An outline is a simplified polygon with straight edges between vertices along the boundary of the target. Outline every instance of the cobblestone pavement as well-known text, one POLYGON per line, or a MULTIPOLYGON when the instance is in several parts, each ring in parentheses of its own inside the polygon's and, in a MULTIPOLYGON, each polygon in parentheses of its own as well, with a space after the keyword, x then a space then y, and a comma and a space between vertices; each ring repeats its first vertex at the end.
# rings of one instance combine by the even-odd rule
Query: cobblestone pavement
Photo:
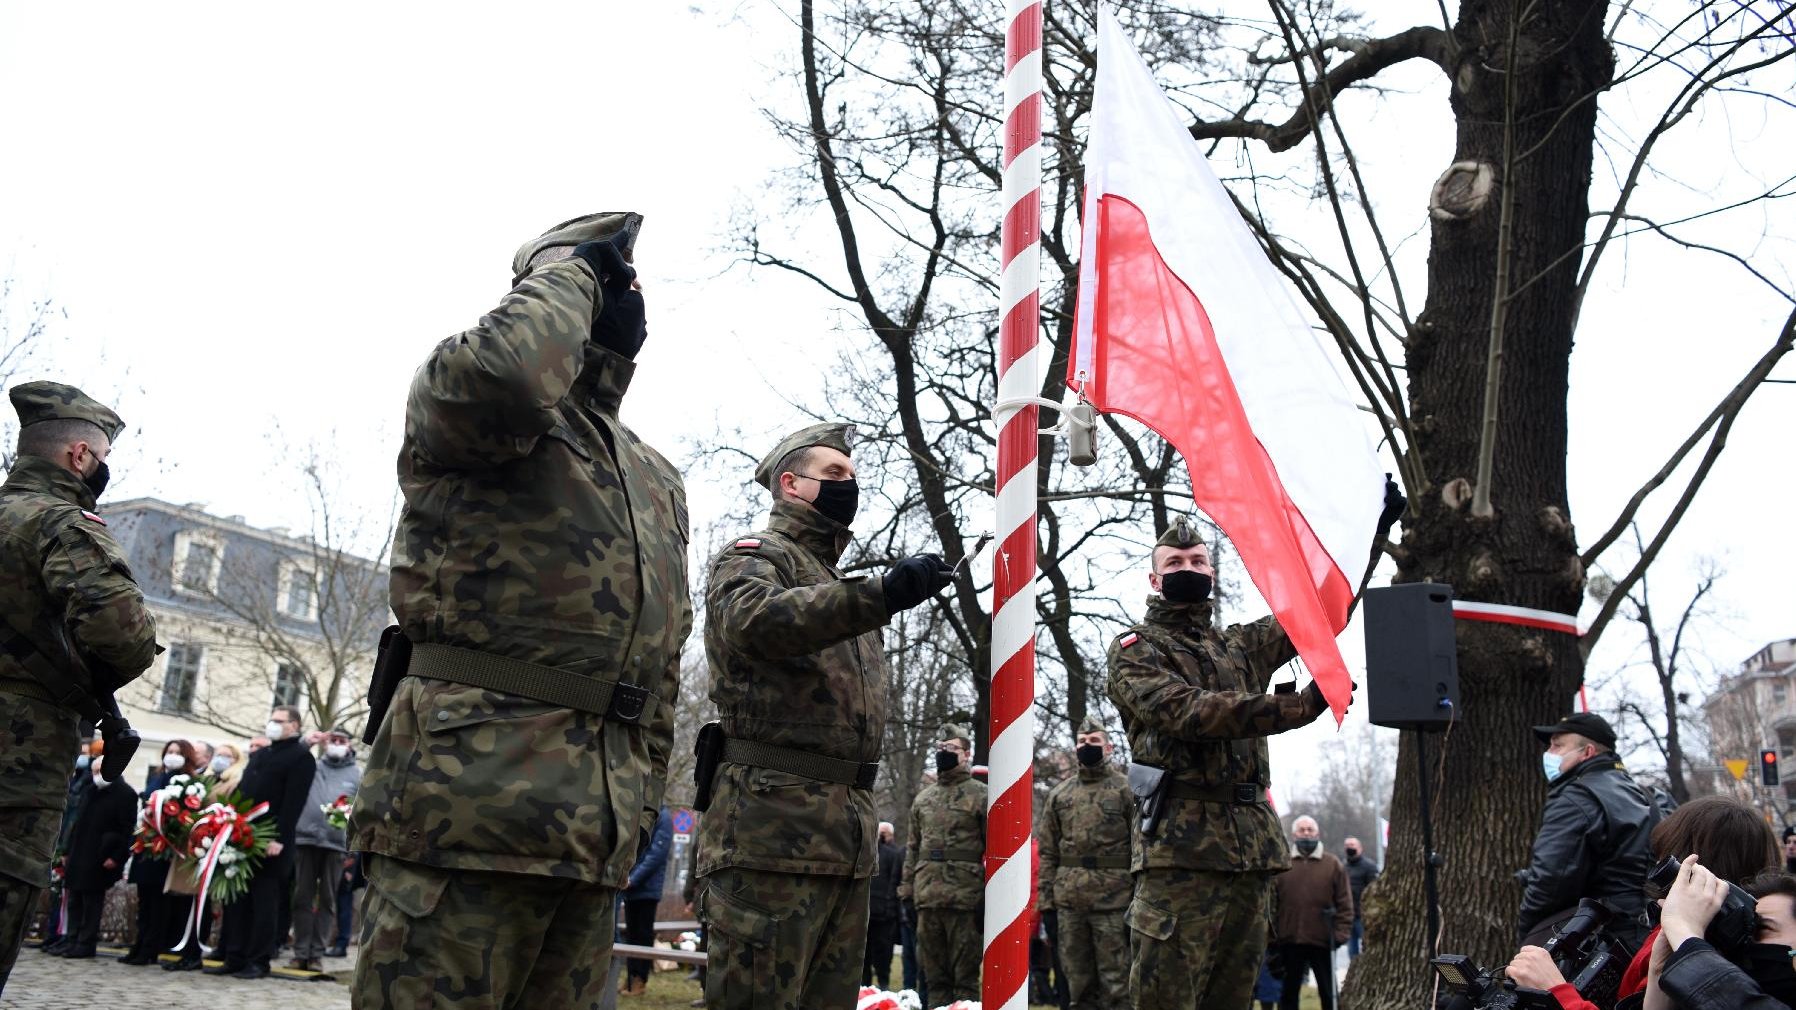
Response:
MULTIPOLYGON (((28 946, 22 952, 0 999, 0 1010, 190 1010, 195 1007, 220 1006, 240 1010, 348 1010, 349 998, 347 986, 328 979, 298 980, 275 976, 255 981, 208 976, 198 972, 165 972, 154 966, 135 967, 118 964, 104 949, 94 959, 72 960, 47 956, 28 946)), ((325 959, 325 971, 347 980, 354 959, 325 959)))

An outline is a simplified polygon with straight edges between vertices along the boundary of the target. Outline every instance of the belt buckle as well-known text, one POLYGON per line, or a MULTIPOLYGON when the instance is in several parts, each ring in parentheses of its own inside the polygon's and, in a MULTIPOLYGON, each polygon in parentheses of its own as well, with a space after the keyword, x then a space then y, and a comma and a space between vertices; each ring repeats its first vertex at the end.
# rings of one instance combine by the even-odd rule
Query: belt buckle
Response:
POLYGON ((1238 804, 1247 805, 1258 803, 1260 799, 1260 787, 1254 783, 1235 783, 1234 788, 1234 802, 1238 804))
POLYGON ((614 686, 609 707, 605 717, 607 720, 628 724, 638 723, 644 711, 649 693, 646 688, 637 685, 620 682, 614 686))
POLYGON ((933 848, 928 851, 928 858, 933 861, 945 861, 945 850, 940 848, 933 848))
POLYGON ((1087 855, 1080 857, 1079 863, 1082 868, 1093 869, 1097 869, 1097 859, 1095 856, 1087 855))

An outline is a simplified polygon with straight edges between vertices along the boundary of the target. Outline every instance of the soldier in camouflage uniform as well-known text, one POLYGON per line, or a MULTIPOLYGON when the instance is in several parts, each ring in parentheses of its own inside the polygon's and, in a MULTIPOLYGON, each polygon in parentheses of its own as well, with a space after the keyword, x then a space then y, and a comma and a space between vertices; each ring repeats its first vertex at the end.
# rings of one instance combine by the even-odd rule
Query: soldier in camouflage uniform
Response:
POLYGON ((843 575, 836 563, 849 542, 858 498, 848 425, 823 423, 793 433, 760 462, 755 477, 774 497, 768 529, 738 539, 712 561, 707 591, 706 648, 724 743, 711 802, 699 828, 700 916, 708 925, 707 1005, 712 1008, 772 1010, 836 1010, 853 1005, 858 992, 878 838, 873 786, 885 728, 887 672, 881 630, 895 614, 932 597, 949 583, 949 569, 938 556, 926 555, 901 560, 881 578, 843 575))
POLYGON ((1270 880, 1290 863, 1278 819, 1266 800, 1269 767, 1265 737, 1312 723, 1328 706, 1314 683, 1300 691, 1266 693, 1272 673, 1295 656, 1295 650, 1272 617, 1219 630, 1212 626, 1210 595, 1214 571, 1205 545, 1188 521, 1180 516, 1154 547, 1147 618, 1118 637, 1109 650, 1109 695, 1123 716, 1134 761, 1166 770, 1166 812, 1152 837, 1139 836, 1132 855, 1137 888, 1126 917, 1135 943, 1129 981, 1135 1010, 1248 1006, 1268 934, 1270 880))
MULTIPOLYGON (((9 396, 20 418, 18 457, 0 490, 0 711, 0 990, 4 989, 40 891, 49 884, 49 870, 66 799, 69 771, 80 748, 78 707, 89 708, 144 672, 156 655, 155 626, 119 548, 94 510, 108 478, 106 459, 124 425, 115 413, 69 385, 39 381, 14 386, 9 396)), ((114 780, 126 769, 112 767, 108 758, 102 766, 114 780)))
POLYGON ((673 466, 620 422, 618 412, 647 329, 629 258, 638 215, 595 214, 565 222, 518 250, 513 289, 479 324, 438 344, 413 378, 398 469, 404 505, 394 549, 390 604, 414 650, 375 739, 353 817, 352 848, 374 853, 351 1000, 358 1007, 588 1007, 597 1000, 613 938, 615 897, 659 811, 671 739, 681 646, 692 626, 686 574, 688 527, 682 480, 673 466))
POLYGON ((1109 760, 1113 748, 1101 723, 1089 716, 1080 724, 1076 738, 1077 774, 1055 786, 1045 799, 1037 823, 1040 863, 1038 908, 1056 914, 1058 957, 1066 977, 1071 1010, 1115 1010, 1128 1003, 1129 937, 1124 917, 1133 889, 1130 867, 1131 834, 1134 822, 1134 800, 1124 776, 1109 760))
POLYGON ((922 972, 933 1003, 979 999, 982 950, 983 864, 987 807, 987 785, 969 774, 973 753, 971 729, 963 725, 947 724, 941 728, 936 758, 938 781, 919 792, 912 806, 899 896, 914 903, 917 909, 917 945, 922 972))

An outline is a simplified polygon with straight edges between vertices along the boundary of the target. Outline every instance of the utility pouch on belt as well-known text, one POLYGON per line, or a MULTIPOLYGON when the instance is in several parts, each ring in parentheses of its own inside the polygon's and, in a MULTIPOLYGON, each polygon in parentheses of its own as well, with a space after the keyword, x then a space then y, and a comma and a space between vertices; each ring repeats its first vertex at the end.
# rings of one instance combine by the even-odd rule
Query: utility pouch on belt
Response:
POLYGON ((378 653, 367 696, 369 715, 362 739, 364 744, 372 745, 386 714, 400 680, 406 675, 411 659, 411 642, 396 624, 382 631, 378 647, 378 653))
POLYGON ((1152 837, 1156 832, 1165 810, 1169 780, 1165 769, 1134 762, 1130 762, 1127 773, 1127 779, 1131 792, 1136 796, 1141 831, 1144 837, 1152 837))
POLYGON ((695 797, 693 808, 701 813, 707 810, 712 801, 714 781, 718 765, 722 762, 726 739, 719 722, 711 722, 701 726, 695 741, 695 797))

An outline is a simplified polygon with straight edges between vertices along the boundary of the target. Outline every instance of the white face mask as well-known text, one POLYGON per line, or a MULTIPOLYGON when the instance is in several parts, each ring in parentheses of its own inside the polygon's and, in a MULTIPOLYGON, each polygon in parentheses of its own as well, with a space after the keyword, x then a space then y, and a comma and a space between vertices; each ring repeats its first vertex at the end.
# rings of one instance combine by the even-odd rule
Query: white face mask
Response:
POLYGON ((185 758, 179 753, 170 753, 163 756, 163 764, 164 768, 170 771, 178 771, 185 767, 185 758))
POLYGON ((265 725, 265 734, 271 741, 277 741, 284 738, 285 734, 285 724, 274 720, 270 720, 265 725))
POLYGON ((218 755, 213 758, 210 764, 211 770, 216 774, 221 774, 231 766, 231 760, 228 756, 222 755, 218 755))
POLYGON ((325 750, 328 757, 334 760, 341 760, 345 758, 349 755, 350 748, 344 744, 327 744, 325 750))

